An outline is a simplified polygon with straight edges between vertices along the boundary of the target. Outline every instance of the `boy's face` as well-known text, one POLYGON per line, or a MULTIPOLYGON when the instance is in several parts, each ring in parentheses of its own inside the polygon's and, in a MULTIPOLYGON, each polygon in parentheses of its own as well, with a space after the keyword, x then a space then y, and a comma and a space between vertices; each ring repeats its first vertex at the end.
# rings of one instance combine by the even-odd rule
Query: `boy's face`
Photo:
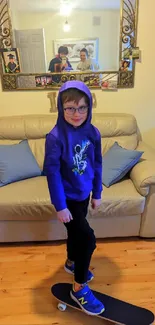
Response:
POLYGON ((64 110, 64 117, 67 122, 75 127, 79 127, 80 126, 86 121, 88 114, 88 105, 85 100, 85 98, 81 98, 78 103, 77 105, 75 101, 69 101, 65 103, 64 102, 63 108, 66 109, 66 108, 69 110, 64 110), (83 111, 81 115, 78 110, 74 111, 74 108, 84 108, 82 109, 83 111))
POLYGON ((64 53, 60 53, 60 58, 65 58, 66 56, 66 54, 64 53))

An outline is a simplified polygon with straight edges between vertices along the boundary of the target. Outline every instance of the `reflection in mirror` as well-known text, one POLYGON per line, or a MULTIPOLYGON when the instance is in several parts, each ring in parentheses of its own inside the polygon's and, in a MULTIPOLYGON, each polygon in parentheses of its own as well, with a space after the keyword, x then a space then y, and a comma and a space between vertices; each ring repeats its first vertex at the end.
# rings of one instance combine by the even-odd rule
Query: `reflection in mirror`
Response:
MULTIPOLYGON (((121 0, 84 0, 79 0, 75 1, 67 0, 37 0, 39 1, 29 0, 25 1, 21 0, 10 0, 11 16, 13 32, 13 47, 18 48, 21 68, 21 72, 26 73, 32 73, 80 71, 115 71, 119 70, 119 55, 120 33, 120 12, 121 0)), ((55 79, 60 77, 60 75, 54 75, 55 79)), ((59 82, 59 80, 54 81, 59 82)))

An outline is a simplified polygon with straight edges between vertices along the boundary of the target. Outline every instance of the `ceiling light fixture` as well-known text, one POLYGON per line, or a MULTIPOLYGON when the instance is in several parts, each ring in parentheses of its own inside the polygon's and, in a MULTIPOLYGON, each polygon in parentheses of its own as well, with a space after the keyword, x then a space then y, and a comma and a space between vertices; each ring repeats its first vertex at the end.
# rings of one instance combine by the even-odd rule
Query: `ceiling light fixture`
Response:
POLYGON ((67 20, 66 21, 63 28, 64 32, 69 32, 70 30, 70 26, 67 20))
POLYGON ((64 0, 61 2, 60 9, 60 14, 63 16, 69 16, 70 15, 72 10, 72 6, 70 2, 68 0, 64 0))

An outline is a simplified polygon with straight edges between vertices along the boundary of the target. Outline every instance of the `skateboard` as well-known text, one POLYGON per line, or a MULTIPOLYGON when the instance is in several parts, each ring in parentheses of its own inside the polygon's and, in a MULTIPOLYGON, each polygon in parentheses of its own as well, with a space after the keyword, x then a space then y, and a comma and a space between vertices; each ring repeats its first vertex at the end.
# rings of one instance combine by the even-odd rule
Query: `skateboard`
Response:
MULTIPOLYGON (((105 311, 100 315, 92 316, 90 317, 98 317, 111 322, 117 325, 149 325, 153 324, 154 320, 154 314, 150 311, 144 308, 139 307, 120 300, 105 294, 96 291, 92 291, 95 296, 101 301, 102 301, 105 307, 105 311)), ((68 283, 56 283, 51 287, 51 291, 55 298, 59 301, 58 306, 59 311, 65 311, 67 306, 74 308, 83 312, 79 305, 70 297, 70 292, 72 288, 72 284, 68 283)))

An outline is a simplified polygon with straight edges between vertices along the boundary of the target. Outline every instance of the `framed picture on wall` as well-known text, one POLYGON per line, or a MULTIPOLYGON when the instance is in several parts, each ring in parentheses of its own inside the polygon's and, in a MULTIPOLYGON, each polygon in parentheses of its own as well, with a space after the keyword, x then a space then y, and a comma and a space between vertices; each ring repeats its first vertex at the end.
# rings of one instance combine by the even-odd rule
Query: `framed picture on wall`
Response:
POLYGON ((129 71, 130 70, 131 60, 126 60, 128 59, 124 60, 121 60, 120 65, 120 71, 129 71))
POLYGON ((2 55, 2 59, 3 69, 5 73, 17 73, 21 72, 20 63, 19 53, 17 48, 10 48, 5 49, 0 49, 1 55, 2 55))
POLYGON ((52 85, 52 77, 47 75, 43 76, 35 76, 36 87, 40 87, 45 86, 52 85))
POLYGON ((99 39, 97 38, 90 39, 92 38, 88 39, 59 39, 54 41, 54 52, 56 56, 58 54, 58 50, 60 46, 66 46, 68 49, 68 58, 70 62, 78 62, 80 59, 80 53, 81 49, 86 48, 88 52, 89 56, 89 58, 93 59, 98 62, 99 39))

